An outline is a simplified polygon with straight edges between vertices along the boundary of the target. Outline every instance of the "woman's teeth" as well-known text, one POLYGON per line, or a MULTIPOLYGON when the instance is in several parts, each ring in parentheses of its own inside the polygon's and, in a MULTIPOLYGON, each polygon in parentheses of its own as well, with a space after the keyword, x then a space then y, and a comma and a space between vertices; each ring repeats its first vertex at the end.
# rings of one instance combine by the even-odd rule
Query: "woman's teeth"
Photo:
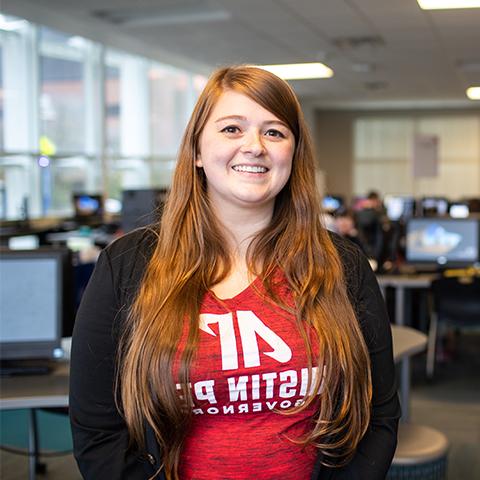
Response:
POLYGON ((235 171, 241 172, 256 173, 265 173, 269 170, 265 167, 259 166, 238 165, 237 165, 232 167, 235 171))

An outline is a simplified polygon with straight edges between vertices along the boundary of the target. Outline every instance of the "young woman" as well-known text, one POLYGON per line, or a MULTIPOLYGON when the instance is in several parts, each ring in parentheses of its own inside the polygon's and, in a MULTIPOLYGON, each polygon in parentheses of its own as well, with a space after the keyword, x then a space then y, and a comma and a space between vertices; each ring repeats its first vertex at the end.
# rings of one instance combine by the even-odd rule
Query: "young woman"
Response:
POLYGON ((72 347, 70 408, 76 460, 85 479, 245 480, 250 479, 384 479, 395 449, 399 406, 396 393, 390 330, 379 289, 365 257, 353 246, 322 228, 314 177, 314 159, 308 133, 297 99, 288 84, 265 70, 247 66, 235 66, 215 71, 198 101, 184 135, 170 194, 159 227, 134 231, 104 249, 82 302, 76 323, 72 347))

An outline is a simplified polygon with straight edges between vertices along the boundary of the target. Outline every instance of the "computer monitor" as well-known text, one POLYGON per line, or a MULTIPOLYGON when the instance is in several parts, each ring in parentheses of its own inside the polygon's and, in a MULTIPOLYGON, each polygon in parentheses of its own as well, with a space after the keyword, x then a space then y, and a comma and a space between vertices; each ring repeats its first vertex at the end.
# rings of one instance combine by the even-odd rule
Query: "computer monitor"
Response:
POLYGON ((12 250, 30 250, 38 248, 40 245, 40 240, 38 235, 21 235, 17 236, 13 236, 8 239, 8 248, 12 250))
POLYGON ((123 232, 127 232, 140 227, 155 223, 159 220, 161 212, 167 193, 167 189, 134 189, 122 191, 122 217, 121 224, 123 232))
POLYGON ((103 200, 102 195, 98 194, 76 193, 73 195, 74 211, 75 219, 79 221, 97 220, 101 220, 103 213, 103 200))
POLYGON ((406 219, 414 216, 415 212, 415 199, 413 196, 401 195, 386 195, 384 198, 384 204, 386 209, 387 217, 392 221, 398 221, 402 219, 406 219))
POLYGON ((463 219, 441 218, 414 218, 407 221, 406 238, 406 260, 411 263, 430 264, 440 266, 467 266, 479 261, 479 245, 480 241, 479 228, 479 220, 474 218, 463 219))
POLYGON ((63 248, 41 248, 34 250, 14 250, 4 249, 0 250, 0 358, 2 362, 10 360, 39 359, 52 359, 62 357, 61 341, 65 315, 68 310, 64 304, 68 280, 65 276, 71 261, 68 250, 63 248))
POLYGON ((453 218, 468 218, 470 212, 469 211, 469 206, 467 201, 463 202, 453 202, 449 204, 449 215, 453 218))
POLYGON ((340 209, 344 204, 344 198, 338 195, 325 195, 322 199, 322 206, 323 210, 329 213, 333 213, 340 209))
POLYGON ((421 206, 421 211, 423 216, 446 216, 448 213, 448 209, 449 203, 447 198, 441 197, 431 196, 423 197, 420 202, 421 206))

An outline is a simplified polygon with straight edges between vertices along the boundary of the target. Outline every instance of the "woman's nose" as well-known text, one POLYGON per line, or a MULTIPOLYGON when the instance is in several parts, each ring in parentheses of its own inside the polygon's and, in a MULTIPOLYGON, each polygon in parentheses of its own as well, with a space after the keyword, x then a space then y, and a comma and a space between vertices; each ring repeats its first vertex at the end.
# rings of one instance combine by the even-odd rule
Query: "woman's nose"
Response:
POLYGON ((263 139, 261 133, 256 131, 248 134, 244 136, 244 142, 241 149, 242 153, 249 154, 255 157, 259 156, 265 153, 265 148, 263 143, 263 139))

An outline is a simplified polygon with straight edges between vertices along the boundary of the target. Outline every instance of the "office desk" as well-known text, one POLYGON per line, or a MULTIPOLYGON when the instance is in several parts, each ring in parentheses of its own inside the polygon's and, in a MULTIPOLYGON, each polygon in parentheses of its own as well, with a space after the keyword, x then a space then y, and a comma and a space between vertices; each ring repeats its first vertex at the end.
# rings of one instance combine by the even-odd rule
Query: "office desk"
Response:
MULTIPOLYGON (((424 334, 410 328, 404 331, 394 330, 395 325, 392 325, 392 335, 394 335, 394 356, 396 360, 400 362, 400 391, 402 403, 402 421, 407 422, 409 418, 409 412, 408 403, 410 384, 410 356, 423 350, 426 348, 427 338, 424 334), (421 349, 415 352, 415 346, 408 342, 420 342, 418 335, 422 335, 424 344, 417 347, 421 349), (395 355, 396 343, 397 345, 397 355, 395 355), (397 336, 396 342, 395 335, 397 336)), ((394 323, 398 326, 403 326, 409 323, 405 310, 405 293, 407 289, 429 289, 433 280, 437 278, 439 274, 433 273, 426 274, 377 275, 377 280, 381 289, 382 293, 385 299, 385 289, 392 286, 395 290, 395 307, 394 323)))
POLYGON ((400 394, 402 409, 402 422, 408 422, 409 418, 410 376, 410 357, 425 350, 427 343, 427 336, 421 332, 406 326, 392 325, 393 354, 395 362, 401 362, 400 394))
POLYGON ((44 408, 55 407, 68 407, 68 399, 69 364, 66 362, 60 362, 50 374, 40 375, 4 377, 0 379, 0 409, 44 408))
POLYGON ((438 274, 434 273, 427 274, 411 274, 389 275, 377 275, 377 280, 385 299, 385 289, 392 286, 395 290, 395 314, 394 323, 398 325, 403 325, 407 324, 405 310, 405 291, 408 289, 426 289, 430 288, 431 284, 434 279, 438 278, 438 274))
POLYGON ((29 480, 36 480, 36 464, 38 460, 38 444, 36 424, 36 408, 68 407, 69 369, 69 362, 59 362, 51 373, 43 375, 4 377, 0 378, 0 409, 29 409, 29 424, 28 428, 29 436, 28 448, 29 458, 29 480))

